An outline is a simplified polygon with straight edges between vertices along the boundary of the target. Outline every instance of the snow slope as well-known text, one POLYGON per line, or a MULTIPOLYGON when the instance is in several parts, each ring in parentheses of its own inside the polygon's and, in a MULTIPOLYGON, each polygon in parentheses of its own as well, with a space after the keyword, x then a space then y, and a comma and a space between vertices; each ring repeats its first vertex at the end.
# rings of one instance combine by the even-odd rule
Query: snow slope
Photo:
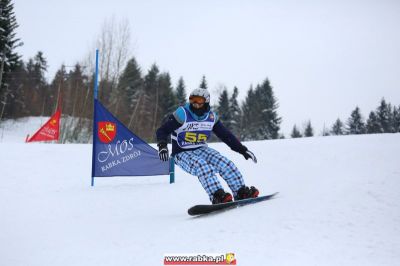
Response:
POLYGON ((326 137, 250 142, 245 144, 258 156, 259 163, 255 164, 232 152, 223 144, 210 145, 232 159, 241 170, 248 184, 257 186, 263 195, 279 191, 281 195, 276 199, 214 215, 197 218, 189 217, 186 212, 189 207, 195 204, 208 202, 207 196, 196 179, 177 168, 176 183, 169 185, 167 176, 143 177, 97 178, 95 187, 90 187, 91 158, 91 145, 30 144, 14 143, 12 136, 6 137, 0 145, 1 179, 0 186, 0 266, 27 265, 162 265, 164 253, 235 253, 238 265, 400 265, 400 134, 383 134, 356 136, 326 137))
POLYGON ((0 123, 0 142, 24 143, 27 135, 30 134, 31 137, 50 117, 26 117, 15 120, 9 119, 4 121, 0 123))

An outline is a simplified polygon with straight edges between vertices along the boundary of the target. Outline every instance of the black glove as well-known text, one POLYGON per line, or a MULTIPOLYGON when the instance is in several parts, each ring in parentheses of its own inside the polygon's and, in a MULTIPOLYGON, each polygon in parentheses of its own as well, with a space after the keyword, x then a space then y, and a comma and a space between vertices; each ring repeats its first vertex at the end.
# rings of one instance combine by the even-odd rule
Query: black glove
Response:
POLYGON ((243 148, 241 152, 240 152, 245 158, 247 161, 250 157, 252 159, 254 163, 257 163, 257 159, 253 152, 251 152, 251 151, 246 148, 248 147, 243 146, 243 148))
POLYGON ((158 155, 159 155, 160 160, 164 161, 168 161, 169 159, 169 153, 167 145, 167 143, 163 142, 162 142, 157 145, 159 149, 158 155))

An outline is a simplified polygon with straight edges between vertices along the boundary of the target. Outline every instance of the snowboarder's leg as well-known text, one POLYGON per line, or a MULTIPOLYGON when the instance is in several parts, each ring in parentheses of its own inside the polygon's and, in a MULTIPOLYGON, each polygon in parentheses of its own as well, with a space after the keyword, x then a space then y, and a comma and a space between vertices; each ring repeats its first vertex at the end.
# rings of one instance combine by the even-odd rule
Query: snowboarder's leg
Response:
POLYGON ((240 172, 232 161, 222 155, 217 151, 211 148, 207 147, 208 148, 202 148, 204 158, 209 164, 213 166, 216 172, 220 174, 220 175, 227 183, 235 197, 240 188, 245 185, 244 180, 240 172))
POLYGON ((205 161, 200 155, 200 150, 190 151, 182 152, 178 153, 175 157, 175 161, 178 166, 188 173, 197 176, 201 184, 207 193, 211 201, 213 200, 213 195, 218 189, 223 189, 221 184, 215 174, 216 174, 214 167, 205 161))

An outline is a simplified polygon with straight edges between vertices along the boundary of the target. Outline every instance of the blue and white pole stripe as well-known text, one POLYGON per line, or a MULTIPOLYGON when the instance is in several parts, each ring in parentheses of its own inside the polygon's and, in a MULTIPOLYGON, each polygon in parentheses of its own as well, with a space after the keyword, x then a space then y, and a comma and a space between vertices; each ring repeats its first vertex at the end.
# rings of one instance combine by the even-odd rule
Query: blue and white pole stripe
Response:
MULTIPOLYGON (((95 137, 97 133, 97 125, 96 123, 97 119, 96 118, 97 114, 96 109, 96 105, 95 103, 97 99, 98 95, 98 69, 99 51, 100 50, 96 49, 96 59, 95 68, 94 87, 94 110, 93 129, 93 142, 95 141, 95 137)), ((94 181, 95 165, 93 160, 95 159, 94 157, 96 153, 95 152, 95 143, 93 143, 92 146, 92 169, 91 186, 94 186, 94 181)))

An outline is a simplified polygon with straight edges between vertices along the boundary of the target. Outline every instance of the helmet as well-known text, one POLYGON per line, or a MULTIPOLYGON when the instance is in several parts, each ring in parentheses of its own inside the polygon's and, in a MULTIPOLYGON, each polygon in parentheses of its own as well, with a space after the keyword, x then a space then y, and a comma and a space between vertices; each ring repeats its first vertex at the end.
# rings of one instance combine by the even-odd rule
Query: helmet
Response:
POLYGON ((204 98, 205 98, 205 103, 209 103, 210 101, 210 95, 207 89, 199 88, 197 88, 193 90, 190 94, 189 98, 193 96, 200 96, 204 98))
POLYGON ((210 111, 210 104, 209 106, 210 99, 210 95, 207 89, 197 88, 198 89, 194 89, 190 94, 189 99, 196 96, 204 98, 205 100, 204 104, 199 108, 200 107, 195 107, 194 108, 193 103, 190 102, 190 110, 195 114, 198 116, 202 116, 209 111, 210 111))

